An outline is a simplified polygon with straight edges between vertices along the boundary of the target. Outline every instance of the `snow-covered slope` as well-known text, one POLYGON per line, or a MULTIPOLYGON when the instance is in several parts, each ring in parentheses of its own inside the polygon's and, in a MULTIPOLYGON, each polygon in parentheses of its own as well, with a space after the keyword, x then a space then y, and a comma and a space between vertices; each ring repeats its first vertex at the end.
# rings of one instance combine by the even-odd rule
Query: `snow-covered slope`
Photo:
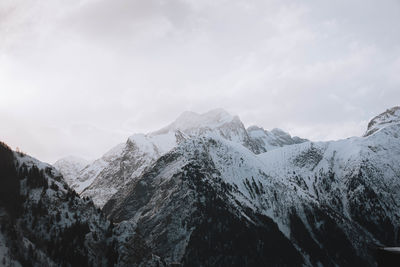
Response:
POLYGON ((127 223, 142 233, 146 241, 155 252, 170 262, 180 261, 184 266, 202 265, 251 266, 280 265, 333 266, 374 266, 374 260, 369 248, 378 245, 392 246, 399 245, 400 221, 400 124, 389 118, 390 123, 380 120, 380 130, 363 137, 356 137, 330 142, 306 142, 284 146, 258 155, 235 139, 227 138, 217 132, 212 131, 185 139, 158 159, 139 176, 131 180, 106 203, 103 210, 115 221, 127 223))
POLYGON ((67 156, 56 161, 53 165, 57 170, 61 173, 68 184, 72 184, 78 175, 80 171, 90 163, 89 161, 79 157, 73 156, 67 156))

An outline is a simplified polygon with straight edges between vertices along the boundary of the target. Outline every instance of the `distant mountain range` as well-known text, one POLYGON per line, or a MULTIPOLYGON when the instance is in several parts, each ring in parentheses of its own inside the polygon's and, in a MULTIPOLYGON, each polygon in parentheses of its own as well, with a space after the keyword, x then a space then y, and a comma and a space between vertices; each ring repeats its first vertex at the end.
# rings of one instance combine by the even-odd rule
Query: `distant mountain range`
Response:
MULTIPOLYGON (((371 248, 375 246, 398 246, 400 241, 400 107, 394 107, 373 118, 363 136, 328 142, 313 142, 297 137, 293 137, 278 128, 268 131, 255 125, 246 129, 240 119, 220 109, 201 114, 186 112, 169 125, 153 133, 132 135, 125 143, 116 146, 100 158, 90 163, 78 158, 68 157, 56 162, 53 167, 14 152, 6 152, 13 157, 14 167, 21 185, 18 189, 23 196, 22 209, 28 210, 40 200, 52 216, 58 209, 61 214, 68 213, 68 218, 76 216, 79 222, 87 224, 77 253, 88 256, 83 260, 95 266, 166 266, 176 264, 190 266, 376 266, 371 248), (43 189, 43 178, 35 191, 26 185, 28 178, 21 169, 24 162, 29 172, 33 165, 42 171, 49 188, 43 189), (65 203, 66 194, 76 196, 75 211, 65 203), (106 255, 100 255, 101 247, 110 252, 106 255), (57 193, 52 188, 53 180, 59 189, 57 193)), ((36 257, 35 263, 52 262, 56 265, 63 261, 42 244, 54 239, 61 240, 62 234, 48 235, 39 230, 47 225, 57 233, 62 233, 76 221, 69 219, 62 223, 46 222, 47 218, 24 212, 16 216, 21 224, 13 230, 23 236, 20 247, 28 241, 40 248, 44 256, 36 257), (34 220, 36 225, 25 229, 22 225, 34 220)), ((0 245, 4 247, 6 261, 18 264, 30 250, 14 253, 7 242, 11 237, 8 233, 1 236, 0 245)), ((11 222, 13 206, 4 209, 3 221, 11 222)))

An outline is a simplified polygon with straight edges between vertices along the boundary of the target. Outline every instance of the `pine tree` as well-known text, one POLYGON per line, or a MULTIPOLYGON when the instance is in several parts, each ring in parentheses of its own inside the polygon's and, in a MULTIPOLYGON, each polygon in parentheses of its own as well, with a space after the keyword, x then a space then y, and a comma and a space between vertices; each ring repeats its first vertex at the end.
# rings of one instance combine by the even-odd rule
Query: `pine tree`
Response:
POLYGON ((60 212, 58 211, 57 210, 56 217, 56 222, 60 222, 61 218, 60 212))

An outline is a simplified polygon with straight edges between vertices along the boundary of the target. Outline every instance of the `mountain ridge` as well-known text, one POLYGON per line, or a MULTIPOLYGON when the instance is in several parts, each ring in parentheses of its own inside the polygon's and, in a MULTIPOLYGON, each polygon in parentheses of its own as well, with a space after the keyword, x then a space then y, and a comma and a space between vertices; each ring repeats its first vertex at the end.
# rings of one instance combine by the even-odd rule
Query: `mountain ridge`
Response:
MULTIPOLYGON (((256 136, 251 136, 251 132, 246 129, 238 116, 234 116, 222 109, 215 109, 208 112, 201 114, 185 111, 175 121, 157 131, 151 132, 147 134, 137 134, 131 135, 125 143, 119 144, 101 157, 74 174, 78 177, 74 180, 68 179, 70 186, 84 196, 91 197, 98 206, 102 207, 108 199, 129 181, 137 177, 157 159, 178 145, 183 141, 197 136, 210 135, 214 135, 221 136, 228 140, 239 143, 255 153, 261 153, 284 146, 307 141, 308 140, 295 137, 293 138, 288 134, 280 130, 275 129, 270 132, 263 130, 263 134, 256 136)), ((55 166, 62 171, 63 166, 55 166)), ((69 173, 62 173, 67 177, 69 177, 69 173)), ((64 165, 72 165, 68 163, 64 165)))

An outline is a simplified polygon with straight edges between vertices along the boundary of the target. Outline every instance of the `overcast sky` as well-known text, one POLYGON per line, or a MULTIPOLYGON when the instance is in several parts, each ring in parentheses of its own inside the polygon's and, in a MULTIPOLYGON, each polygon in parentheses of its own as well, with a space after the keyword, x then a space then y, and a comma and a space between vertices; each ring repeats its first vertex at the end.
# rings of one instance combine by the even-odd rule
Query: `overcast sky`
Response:
POLYGON ((369 119, 388 108, 400 104, 400 0, 350 0, 336 1, 314 0, 301 1, 237 0, 27 0, 0 0, 0 139, 44 161, 52 162, 65 155, 75 155, 90 159, 96 158, 134 133, 153 131, 171 122, 185 110, 201 112, 220 107, 240 117, 246 126, 256 124, 266 129, 281 128, 295 135, 315 140, 337 139, 362 134, 369 119))

